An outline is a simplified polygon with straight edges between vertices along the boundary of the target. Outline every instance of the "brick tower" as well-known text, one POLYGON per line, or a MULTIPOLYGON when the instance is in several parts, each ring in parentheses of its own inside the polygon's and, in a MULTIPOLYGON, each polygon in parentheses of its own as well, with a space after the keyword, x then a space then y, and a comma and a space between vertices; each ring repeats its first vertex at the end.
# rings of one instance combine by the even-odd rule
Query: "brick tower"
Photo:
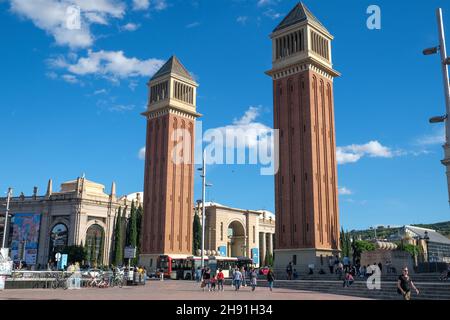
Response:
POLYGON ((140 263, 152 269, 156 268, 156 258, 162 254, 192 254, 192 217, 194 170, 194 145, 195 119, 200 116, 196 111, 196 90, 198 85, 177 58, 173 56, 167 61, 148 83, 149 91, 149 101, 147 111, 143 113, 147 120, 144 193, 144 212, 142 226, 141 248, 140 263))
POLYGON ((275 270, 284 274, 287 263, 292 262, 297 271, 306 271, 309 264, 314 264, 316 270, 327 269, 328 261, 326 257, 339 252, 339 228, 337 174, 334 116, 333 79, 340 74, 332 68, 331 43, 333 37, 304 4, 298 3, 276 28, 271 35, 273 46, 273 62, 272 69, 266 73, 273 78, 274 106, 274 128, 279 130, 280 139, 279 154, 279 170, 275 177, 276 230, 275 250, 275 270))

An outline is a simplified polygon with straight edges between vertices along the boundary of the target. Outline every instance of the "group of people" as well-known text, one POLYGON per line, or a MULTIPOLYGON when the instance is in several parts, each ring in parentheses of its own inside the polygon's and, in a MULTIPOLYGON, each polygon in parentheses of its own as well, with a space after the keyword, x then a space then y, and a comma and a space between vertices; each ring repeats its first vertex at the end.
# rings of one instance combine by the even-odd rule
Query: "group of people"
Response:
MULTIPOLYGON (((224 285, 225 277, 222 269, 218 270, 217 274, 212 273, 211 269, 207 267, 203 270, 199 267, 195 273, 195 277, 196 281, 201 283, 201 288, 205 291, 224 291, 224 285)), ((242 286, 247 286, 247 279, 249 279, 249 283, 252 291, 256 291, 258 276, 258 271, 253 267, 247 271, 243 266, 240 270, 237 266, 236 268, 232 269, 231 280, 231 284, 234 288, 235 291, 239 291, 242 286)), ((269 290, 272 291, 273 289, 273 283, 275 279, 273 271, 270 268, 266 274, 269 290)))

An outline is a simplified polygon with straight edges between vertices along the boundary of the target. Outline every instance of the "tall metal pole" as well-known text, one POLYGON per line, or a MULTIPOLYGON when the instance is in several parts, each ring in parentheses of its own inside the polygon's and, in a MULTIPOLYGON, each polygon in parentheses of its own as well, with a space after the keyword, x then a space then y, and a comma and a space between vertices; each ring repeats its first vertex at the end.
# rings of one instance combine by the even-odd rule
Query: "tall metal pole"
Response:
POLYGON ((3 238, 2 243, 2 249, 5 248, 6 238, 8 227, 8 223, 9 209, 10 199, 12 195, 12 188, 8 188, 7 200, 5 217, 4 226, 3 238))
POLYGON ((204 260, 205 240, 205 208, 206 188, 206 163, 205 159, 206 157, 206 153, 204 149, 203 153, 202 168, 202 219, 202 235, 201 256, 201 268, 203 269, 205 264, 204 260))
POLYGON ((446 141, 444 146, 445 157, 443 161, 442 159, 442 164, 446 166, 447 170, 446 174, 447 176, 448 188, 449 200, 450 202, 450 123, 448 117, 450 117, 450 89, 448 69, 445 61, 447 57, 445 37, 442 9, 440 7, 436 12, 439 32, 441 62, 441 64, 443 74, 444 88, 444 92, 446 104, 446 111, 447 117, 445 121, 446 131, 446 141))

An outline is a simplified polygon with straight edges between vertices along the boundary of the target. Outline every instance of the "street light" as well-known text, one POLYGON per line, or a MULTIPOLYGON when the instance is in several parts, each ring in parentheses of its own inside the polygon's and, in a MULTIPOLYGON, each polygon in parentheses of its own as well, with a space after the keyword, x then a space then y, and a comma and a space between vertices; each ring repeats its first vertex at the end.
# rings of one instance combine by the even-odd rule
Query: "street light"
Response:
POLYGON ((7 200, 5 216, 4 228, 2 244, 2 249, 6 248, 5 247, 7 230, 8 223, 9 209, 10 199, 12 196, 12 188, 8 188, 7 200))
POLYGON ((438 116, 430 118, 429 121, 431 124, 438 123, 440 123, 445 122, 445 121, 448 117, 448 115, 444 115, 442 116, 438 116))
POLYGON ((442 10, 440 7, 436 12, 439 36, 440 44, 435 47, 425 49, 423 52, 424 55, 428 55, 437 54, 440 50, 441 62, 441 66, 443 75, 444 93, 445 100, 446 104, 446 113, 444 116, 436 117, 430 119, 430 123, 438 123, 445 122, 446 134, 446 141, 444 146, 445 157, 441 162, 447 169, 446 175, 447 175, 448 192, 448 196, 450 200, 450 124, 448 120, 448 116, 450 113, 450 91, 449 76, 447 67, 450 63, 450 57, 447 56, 446 48, 444 27, 443 22, 442 10))
POLYGON ((429 55, 436 54, 438 52, 439 48, 439 46, 436 47, 428 48, 424 50, 423 49, 423 54, 425 55, 429 55))
POLYGON ((424 239, 426 243, 427 253, 427 262, 430 263, 430 259, 429 244, 430 239, 428 235, 428 231, 425 231, 424 234, 423 240, 424 239))
POLYGON ((201 267, 203 270, 205 264, 204 260, 205 242, 205 205, 206 191, 206 187, 212 186, 212 184, 206 183, 206 150, 203 150, 202 167, 197 169, 203 173, 201 175, 202 179, 202 234, 201 255, 201 267))

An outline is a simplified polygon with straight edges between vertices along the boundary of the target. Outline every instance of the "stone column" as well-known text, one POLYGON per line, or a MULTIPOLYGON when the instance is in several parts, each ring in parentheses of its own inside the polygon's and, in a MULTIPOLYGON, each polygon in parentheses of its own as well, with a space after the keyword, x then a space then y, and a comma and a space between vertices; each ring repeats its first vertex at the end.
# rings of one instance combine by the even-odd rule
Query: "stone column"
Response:
POLYGON ((271 253, 273 256, 273 238, 274 234, 272 233, 268 233, 267 236, 267 251, 271 253))
POLYGON ((265 258, 266 260, 267 244, 267 238, 266 240, 267 233, 262 232, 264 233, 260 233, 262 237, 262 248, 260 249, 260 253, 261 265, 266 263, 265 258))

